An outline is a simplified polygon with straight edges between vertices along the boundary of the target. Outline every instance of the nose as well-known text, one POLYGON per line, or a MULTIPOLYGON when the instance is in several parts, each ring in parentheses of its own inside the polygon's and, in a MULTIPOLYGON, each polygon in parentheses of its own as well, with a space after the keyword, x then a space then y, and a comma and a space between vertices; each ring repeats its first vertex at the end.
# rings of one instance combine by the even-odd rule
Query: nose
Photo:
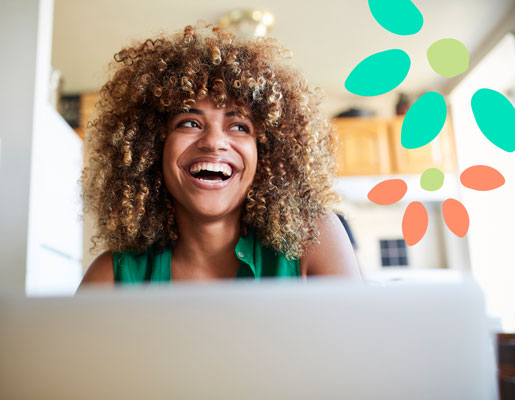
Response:
POLYGON ((229 139, 226 133, 223 129, 219 124, 213 124, 206 127, 201 137, 198 139, 197 144, 198 148, 208 151, 229 150, 229 139))

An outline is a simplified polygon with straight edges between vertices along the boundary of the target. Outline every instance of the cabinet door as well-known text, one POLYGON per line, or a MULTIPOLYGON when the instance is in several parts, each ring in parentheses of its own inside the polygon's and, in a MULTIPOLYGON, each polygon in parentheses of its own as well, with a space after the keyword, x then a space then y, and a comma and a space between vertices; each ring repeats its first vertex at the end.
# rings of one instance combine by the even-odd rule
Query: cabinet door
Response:
POLYGON ((415 149, 405 149, 401 144, 401 134, 403 117, 396 117, 390 123, 390 147, 392 151, 392 163, 393 173, 400 174, 418 174, 431 167, 438 168, 445 172, 456 172, 456 165, 454 141, 451 124, 449 120, 447 120, 442 130, 436 138, 430 143, 422 147, 415 149))
POLYGON ((390 156, 388 146, 388 122, 384 120, 363 118, 339 118, 332 121, 336 131, 337 139, 336 156, 337 172, 337 176, 369 175, 374 175, 387 174, 391 173, 390 160, 390 156))

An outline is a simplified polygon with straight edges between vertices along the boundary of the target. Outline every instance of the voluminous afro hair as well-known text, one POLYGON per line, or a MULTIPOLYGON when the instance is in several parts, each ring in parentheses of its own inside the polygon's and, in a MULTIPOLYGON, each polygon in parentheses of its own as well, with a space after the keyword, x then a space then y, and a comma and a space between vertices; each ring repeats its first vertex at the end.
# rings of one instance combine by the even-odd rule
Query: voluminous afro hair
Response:
POLYGON ((199 24, 190 26, 170 37, 162 37, 125 48, 114 56, 112 78, 101 88, 96 119, 91 123, 86 134, 87 162, 82 179, 85 211, 93 214, 98 230, 92 240, 95 246, 114 251, 143 251, 152 246, 159 248, 170 246, 178 239, 173 200, 164 183, 162 172, 162 155, 167 132, 167 120, 199 100, 209 96, 219 108, 230 102, 251 114, 257 134, 258 162, 256 174, 243 205, 241 224, 244 235, 247 228, 253 229, 263 245, 272 247, 289 258, 299 258, 310 243, 316 242, 319 234, 315 224, 316 219, 327 213, 329 205, 337 201, 338 197, 331 189, 334 169, 332 131, 328 122, 319 112, 320 97, 288 63, 289 53, 272 39, 240 40, 230 33, 216 26, 199 24))

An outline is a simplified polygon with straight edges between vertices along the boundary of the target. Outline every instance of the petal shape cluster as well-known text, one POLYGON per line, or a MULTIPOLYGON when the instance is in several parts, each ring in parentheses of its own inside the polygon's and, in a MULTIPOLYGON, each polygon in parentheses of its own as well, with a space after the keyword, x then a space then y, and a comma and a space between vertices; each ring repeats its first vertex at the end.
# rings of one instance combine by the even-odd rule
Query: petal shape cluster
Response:
MULTIPOLYGON (((411 61, 407 53, 400 49, 392 49, 374 54, 364 59, 354 68, 345 81, 345 86, 348 91, 359 96, 375 96, 384 94, 394 89, 404 81, 411 66, 411 61)), ((504 95, 494 90, 484 88, 476 91, 471 100, 472 109, 477 125, 486 138, 496 146, 507 152, 515 152, 515 107, 504 95)), ((436 92, 426 92, 409 109, 403 121, 401 133, 401 145, 407 149, 415 149, 425 146, 435 139, 443 128, 447 118, 447 105, 442 95, 436 92)), ((368 0, 369 8, 374 18, 384 29, 399 35, 411 35, 419 32, 423 24, 423 16, 411 0, 368 0)), ((469 67, 470 58, 466 46, 456 39, 446 38, 434 42, 427 51, 428 62, 435 72, 442 76, 451 78, 464 73, 469 67)), ((422 202, 412 201, 407 207, 404 213, 402 223, 402 231, 405 242, 409 247, 417 244, 425 235, 428 225, 428 213, 422 202)), ((464 187, 480 191, 493 190, 505 184, 505 177, 494 168, 484 165, 476 165, 468 168, 460 174, 460 180, 464 187)), ((442 213, 445 224, 456 236, 463 237, 467 234, 470 222, 468 213, 464 205, 456 199, 449 198, 442 203, 442 213)), ((407 193, 407 183, 401 179, 389 179, 379 183, 370 190, 367 197, 372 202, 379 205, 389 205, 400 201, 407 193)), ((420 185, 424 190, 433 191, 440 189, 443 185, 445 176, 439 168, 427 168, 421 176, 420 185)))

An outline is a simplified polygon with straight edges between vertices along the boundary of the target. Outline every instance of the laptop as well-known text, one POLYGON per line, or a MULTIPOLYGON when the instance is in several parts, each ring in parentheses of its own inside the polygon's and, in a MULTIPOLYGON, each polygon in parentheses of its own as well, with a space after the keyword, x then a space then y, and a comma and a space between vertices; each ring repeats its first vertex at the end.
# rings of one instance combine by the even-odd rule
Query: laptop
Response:
POLYGON ((48 298, 28 298, 12 293, 0 294, 0 399, 380 399, 497 399, 493 339, 488 332, 483 295, 475 283, 362 285, 347 283, 338 279, 317 278, 306 281, 289 280, 201 283, 175 283, 171 286, 107 290, 98 288, 80 292, 74 297, 48 298))

